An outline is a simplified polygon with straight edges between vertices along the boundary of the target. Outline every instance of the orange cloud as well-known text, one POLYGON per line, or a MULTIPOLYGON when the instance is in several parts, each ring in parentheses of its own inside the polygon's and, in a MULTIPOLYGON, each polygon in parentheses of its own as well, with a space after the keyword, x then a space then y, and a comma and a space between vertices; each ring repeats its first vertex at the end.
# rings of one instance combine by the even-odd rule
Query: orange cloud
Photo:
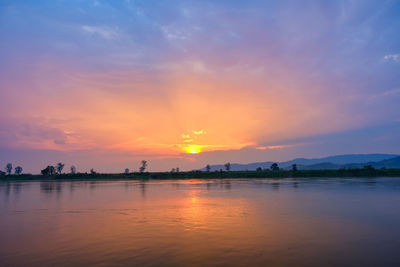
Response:
POLYGON ((338 121, 335 98, 330 103, 318 101, 322 97, 326 97, 316 84, 311 85, 306 81, 288 78, 291 73, 290 68, 286 72, 261 75, 247 71, 239 66, 218 70, 213 65, 207 65, 208 72, 204 73, 189 72, 184 69, 161 71, 151 75, 143 69, 131 69, 102 72, 75 71, 65 65, 59 65, 48 62, 38 66, 34 73, 33 88, 20 103, 29 107, 29 112, 24 109, 11 110, 20 120, 29 120, 28 115, 40 117, 49 122, 49 126, 58 129, 64 136, 63 142, 56 142, 52 139, 38 139, 34 141, 21 137, 11 141, 29 147, 41 147, 58 150, 94 148, 113 151, 125 151, 133 154, 176 155, 189 151, 203 152, 221 150, 235 150, 254 145, 258 149, 275 149, 284 148, 289 146, 265 146, 259 145, 266 142, 277 143, 292 138, 328 132, 346 127, 351 121, 346 117, 338 121))
POLYGON ((259 146, 255 148, 259 150, 275 149, 281 149, 288 148, 296 146, 297 145, 273 145, 269 146, 259 146))

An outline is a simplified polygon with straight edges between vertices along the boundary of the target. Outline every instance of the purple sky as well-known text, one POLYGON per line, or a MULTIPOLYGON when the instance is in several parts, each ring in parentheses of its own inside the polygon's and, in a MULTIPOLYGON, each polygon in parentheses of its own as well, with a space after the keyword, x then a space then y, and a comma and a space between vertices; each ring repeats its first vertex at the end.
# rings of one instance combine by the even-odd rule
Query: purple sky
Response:
POLYGON ((0 3, 0 166, 9 162, 23 167, 25 172, 37 173, 47 165, 59 162, 77 166, 78 171, 88 171, 91 167, 102 172, 122 172, 125 167, 136 171, 142 159, 149 160, 149 171, 166 170, 176 167, 184 170, 229 162, 281 161, 299 157, 315 157, 351 153, 400 153, 400 1, 183 1, 5 1, 0 3))

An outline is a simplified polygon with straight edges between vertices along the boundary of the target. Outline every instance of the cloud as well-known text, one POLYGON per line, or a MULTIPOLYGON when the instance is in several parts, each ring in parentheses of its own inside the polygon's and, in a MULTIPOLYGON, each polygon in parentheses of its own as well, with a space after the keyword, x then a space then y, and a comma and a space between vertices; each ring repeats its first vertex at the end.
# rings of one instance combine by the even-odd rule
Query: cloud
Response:
POLYGON ((108 40, 117 39, 119 36, 118 32, 117 32, 114 30, 107 27, 100 27, 84 25, 80 27, 84 32, 95 35, 97 35, 103 38, 108 40))
POLYGON ((281 145, 277 145, 263 146, 259 146, 255 147, 255 149, 260 150, 268 150, 281 149, 290 148, 298 146, 305 145, 304 143, 298 143, 300 144, 295 144, 281 145))
POLYGON ((197 135, 201 135, 206 133, 205 130, 201 129, 202 130, 194 131, 193 130, 193 134, 197 135))
MULTIPOLYGON (((278 155, 303 155, 309 146, 286 148, 277 145, 287 144, 293 139, 331 133, 372 124, 377 121, 398 119, 400 114, 395 98, 399 96, 399 78, 397 67, 400 61, 399 51, 382 54, 389 47, 399 47, 400 38, 393 38, 392 33, 399 18, 392 11, 396 4, 390 1, 384 5, 371 1, 346 3, 331 1, 322 4, 311 1, 296 3, 261 1, 175 1, 109 2, 96 6, 82 2, 75 6, 83 12, 71 15, 65 3, 31 6, 32 10, 14 2, 16 13, 4 14, 4 20, 12 26, 4 30, 0 83, 0 114, 7 117, 18 116, 24 120, 16 125, 0 126, 0 142, 28 148, 70 149, 95 146, 111 153, 119 151, 140 157, 149 153, 175 156, 182 152, 182 147, 191 144, 203 147, 205 164, 215 161, 248 161, 268 157, 278 159, 278 155), (31 114, 50 119, 67 119, 70 121, 53 123, 31 120, 31 114), (207 130, 207 134, 195 134, 201 129, 207 130), (20 40, 35 44, 26 47, 20 40), (369 98, 372 93, 380 97, 369 98), (251 149, 241 149, 251 145, 251 149)), ((339 139, 336 145, 320 152, 325 153, 353 148, 356 144, 341 147, 339 139)), ((109 161, 99 157, 99 164, 109 161)))
POLYGON ((73 131, 63 130, 57 126, 57 121, 40 118, 26 117, 24 118, 0 118, 0 146, 3 147, 18 148, 41 149, 68 151, 80 148, 88 148, 88 142, 82 140, 82 137, 73 131))
POLYGON ((388 61, 399 62, 400 62, 400 53, 398 54, 389 54, 384 56, 384 60, 388 61))
POLYGON ((171 71, 177 73, 182 72, 186 72, 186 73, 190 72, 194 74, 203 75, 207 74, 211 74, 215 71, 212 68, 205 63, 199 60, 187 60, 189 61, 168 62, 170 63, 156 65, 156 68, 161 71, 171 71))
POLYGON ((384 92, 382 95, 385 96, 391 96, 395 95, 400 94, 400 88, 396 88, 396 89, 389 90, 384 92))
POLYGON ((171 40, 169 41, 182 40, 186 40, 190 38, 190 34, 189 34, 183 30, 173 29, 172 27, 162 26, 160 28, 166 39, 171 40))

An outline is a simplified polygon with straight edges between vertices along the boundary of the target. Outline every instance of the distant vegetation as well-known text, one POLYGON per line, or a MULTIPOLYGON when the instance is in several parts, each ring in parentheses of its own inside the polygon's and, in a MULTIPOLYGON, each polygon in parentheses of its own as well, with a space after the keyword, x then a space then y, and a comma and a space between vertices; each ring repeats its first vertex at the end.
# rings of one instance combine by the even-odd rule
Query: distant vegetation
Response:
MULTIPOLYGON (((4 172, 0 170, 0 176, 3 176, 8 175, 8 176, 12 175, 13 166, 12 163, 7 163, 4 169, 5 169, 5 172, 4 172)), ((14 175, 21 175, 23 171, 23 168, 20 166, 16 166, 14 169, 14 175)))
MULTIPOLYGON (((301 170, 306 170, 349 169, 363 168, 366 164, 378 169, 385 167, 386 168, 400 168, 400 155, 392 154, 351 154, 349 155, 340 155, 321 158, 314 158, 310 159, 302 158, 297 158, 292 160, 281 162, 257 162, 244 164, 234 163, 230 163, 230 171, 242 171, 249 170, 266 169, 271 168, 272 163, 276 163, 280 169, 291 170, 294 164, 296 169, 301 170)), ((207 171, 217 171, 226 169, 225 165, 221 164, 222 165, 208 165, 200 170, 207 171)))
POLYGON ((272 163, 269 169, 263 169, 259 168, 254 171, 230 171, 230 163, 225 163, 225 170, 211 171, 206 167, 206 171, 199 170, 182 172, 178 168, 174 168, 169 172, 145 172, 147 165, 147 161, 142 160, 139 171, 129 173, 129 169, 125 169, 122 173, 116 174, 102 174, 91 169, 89 173, 82 173, 76 172, 75 166, 70 166, 71 173, 62 173, 64 163, 58 163, 56 167, 49 165, 41 171, 41 175, 22 174, 22 167, 19 166, 15 168, 14 174, 12 174, 12 167, 11 163, 7 164, 5 168, 6 172, 0 171, 0 180, 15 179, 24 179, 28 180, 41 179, 116 179, 170 179, 215 178, 291 178, 324 177, 400 177, 400 168, 395 169, 383 168, 377 169, 370 165, 367 165, 361 168, 355 168, 331 170, 301 170, 297 169, 297 165, 293 164, 290 170, 280 169, 277 163, 272 163))
POLYGON ((41 174, 44 176, 54 176, 56 173, 55 168, 54 166, 50 166, 50 165, 45 168, 46 169, 41 170, 41 174))
POLYGON ((72 174, 76 174, 76 168, 73 164, 70 168, 70 173, 72 174))
MULTIPOLYGON (((49 165, 45 168, 41 170, 41 175, 23 174, 23 167, 17 166, 13 169, 12 163, 7 163, 4 168, 4 172, 0 170, 0 180, 15 179, 179 179, 202 178, 284 178, 293 177, 291 178, 302 177, 372 177, 387 176, 391 177, 400 176, 400 156, 380 161, 367 163, 360 167, 360 163, 347 164, 348 168, 328 169, 330 168, 312 169, 300 169, 297 163, 293 163, 285 168, 281 168, 279 163, 273 162, 264 168, 258 167, 254 170, 232 170, 232 164, 228 162, 221 166, 220 170, 212 170, 212 166, 207 165, 202 170, 184 171, 180 171, 179 167, 174 167, 168 172, 147 172, 148 163, 145 159, 141 161, 138 170, 132 172, 127 168, 120 173, 116 174, 102 174, 97 172, 92 168, 89 173, 80 173, 74 165, 70 166, 70 173, 63 173, 65 164, 59 161, 55 166, 49 165)), ((374 157, 381 157, 381 154, 373 154, 374 157)), ((336 158, 342 159, 345 156, 336 156, 336 158)), ((324 166, 324 163, 318 166, 324 166)))
POLYGON ((225 170, 229 172, 231 167, 231 165, 228 161, 228 163, 224 164, 225 170))

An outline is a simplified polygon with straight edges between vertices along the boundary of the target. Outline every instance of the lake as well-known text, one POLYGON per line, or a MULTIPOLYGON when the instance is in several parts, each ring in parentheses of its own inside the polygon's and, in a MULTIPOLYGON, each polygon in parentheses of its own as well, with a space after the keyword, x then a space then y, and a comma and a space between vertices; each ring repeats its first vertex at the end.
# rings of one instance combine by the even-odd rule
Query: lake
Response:
POLYGON ((52 181, 0 182, 0 266, 7 266, 159 266, 288 266, 336 266, 341 265, 374 266, 400 266, 400 178, 346 178, 288 179, 218 179, 126 181, 52 181))

